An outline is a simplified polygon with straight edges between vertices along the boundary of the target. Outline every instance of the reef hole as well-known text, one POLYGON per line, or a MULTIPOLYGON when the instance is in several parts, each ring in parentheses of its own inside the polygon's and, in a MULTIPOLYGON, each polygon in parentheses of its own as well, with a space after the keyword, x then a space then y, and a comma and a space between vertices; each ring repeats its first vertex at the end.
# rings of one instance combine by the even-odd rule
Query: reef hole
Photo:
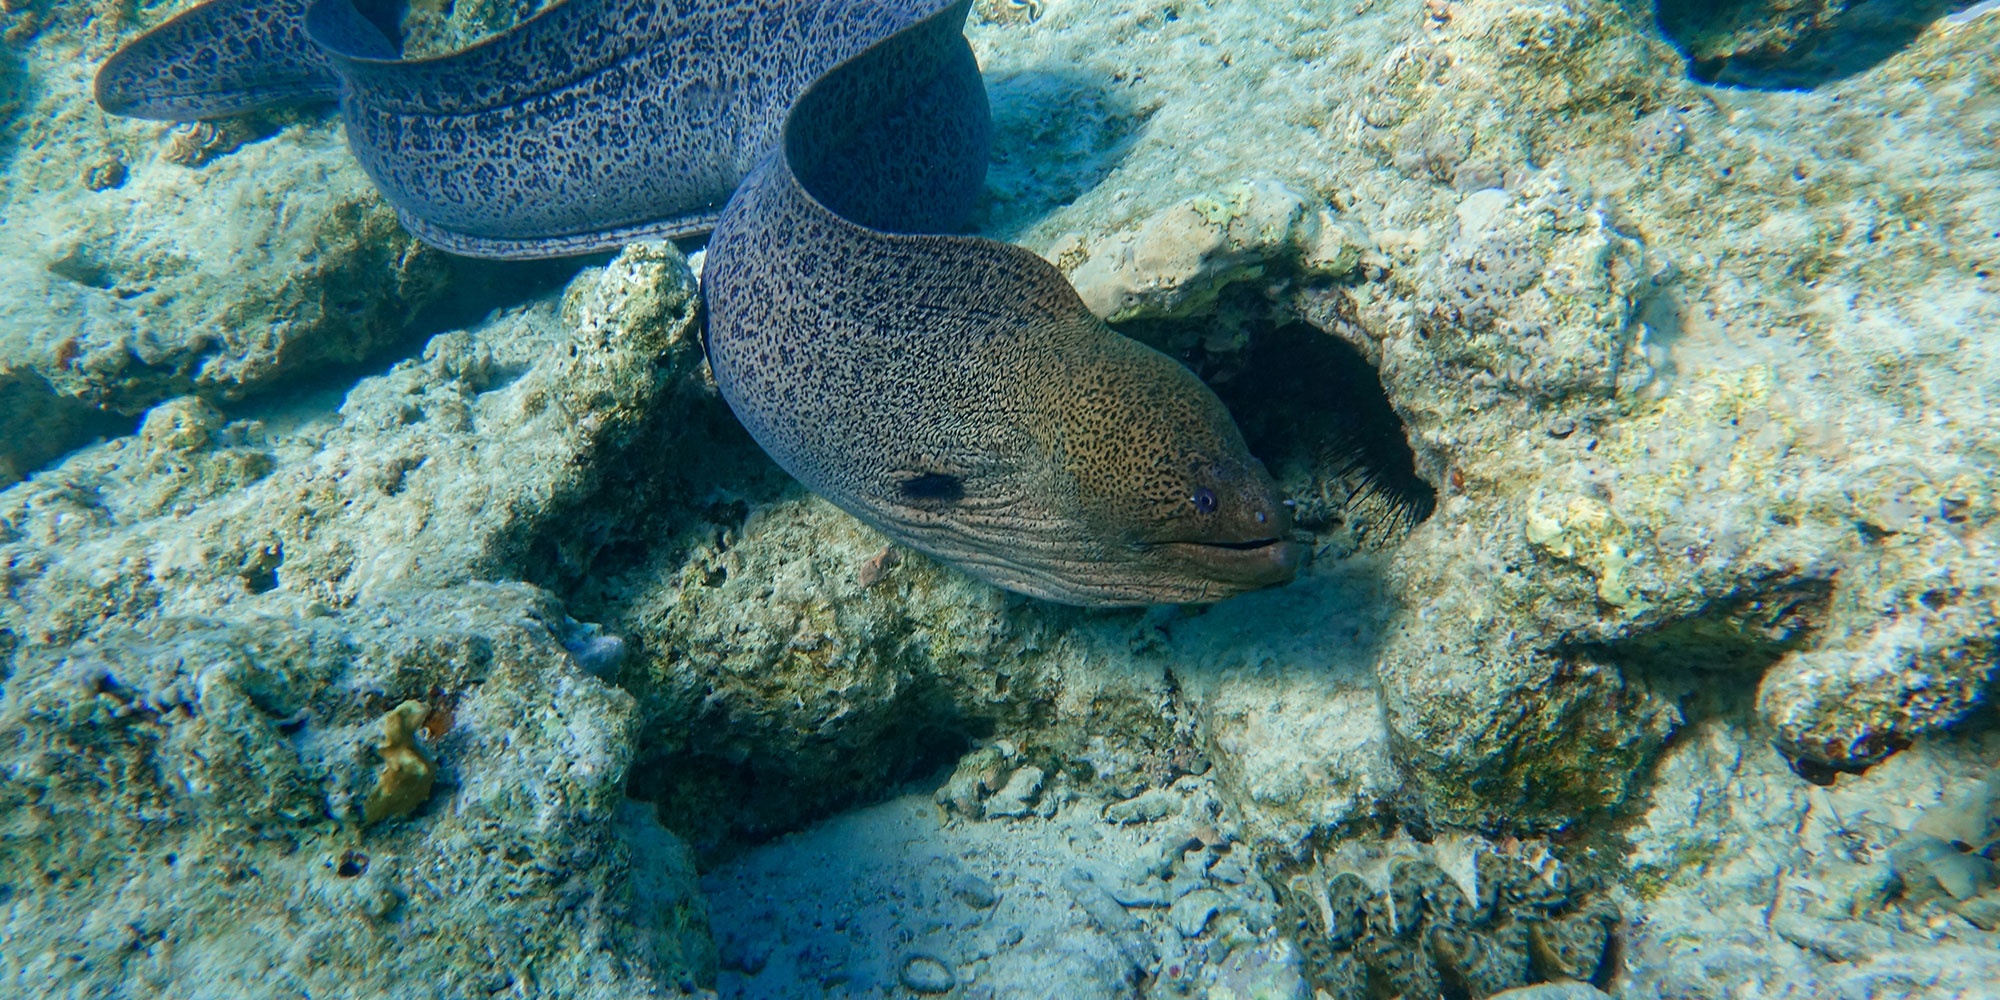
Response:
POLYGON ((1305 322, 1239 318, 1258 313, 1235 307, 1226 293, 1224 309, 1213 315, 1177 320, 1142 320, 1120 325, 1118 330, 1178 358, 1211 386, 1234 416, 1253 454, 1263 461, 1294 508, 1295 523, 1341 553, 1388 548, 1428 517, 1436 506, 1436 489, 1418 474, 1404 428, 1373 366, 1346 340, 1305 322))
POLYGON ((350 849, 342 854, 335 866, 334 871, 337 876, 344 879, 356 877, 366 872, 369 864, 369 859, 367 855, 361 852, 350 849))
POLYGON ((1974 6, 1974 0, 1805 0, 1777 5, 1765 0, 1660 0, 1655 10, 1660 29, 1689 59, 1691 77, 1703 83, 1759 89, 1808 89, 1859 74, 1892 57, 1916 39, 1931 22, 1974 6))

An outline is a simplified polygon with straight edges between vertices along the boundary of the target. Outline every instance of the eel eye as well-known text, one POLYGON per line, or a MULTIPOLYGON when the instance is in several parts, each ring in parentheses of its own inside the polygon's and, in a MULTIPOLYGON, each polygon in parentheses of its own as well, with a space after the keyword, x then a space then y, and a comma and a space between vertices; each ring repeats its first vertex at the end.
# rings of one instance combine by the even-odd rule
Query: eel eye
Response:
POLYGON ((1212 513, 1217 509, 1218 503, 1217 498, 1213 491, 1207 488, 1199 488, 1190 496, 1190 501, 1198 511, 1205 514, 1212 513))

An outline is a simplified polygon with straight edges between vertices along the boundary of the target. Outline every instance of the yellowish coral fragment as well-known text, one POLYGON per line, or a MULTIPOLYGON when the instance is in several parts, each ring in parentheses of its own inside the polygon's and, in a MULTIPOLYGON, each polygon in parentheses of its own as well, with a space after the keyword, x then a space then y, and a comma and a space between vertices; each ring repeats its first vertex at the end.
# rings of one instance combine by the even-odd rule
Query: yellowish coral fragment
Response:
POLYGON ((1607 603, 1618 606, 1630 605, 1635 602, 1626 581, 1625 569, 1629 561, 1622 546, 1606 542, 1599 561, 1598 584, 1597 590, 1599 598, 1607 603))
POLYGON ((1643 605, 1643 601, 1632 593, 1627 571, 1633 560, 1629 554, 1630 530, 1603 502, 1587 497, 1573 497, 1559 510, 1546 508, 1529 512, 1524 519, 1523 532, 1529 543, 1554 558, 1573 561, 1596 577, 1598 597, 1607 603, 1619 606, 1643 605))
POLYGON ((1525 536, 1531 544, 1548 551, 1554 555, 1565 558, 1573 554, 1573 550, 1565 544, 1560 544, 1563 527, 1561 521, 1556 517, 1544 512, 1536 511, 1528 515, 1525 526, 1525 536))
POLYGON ((422 805, 430 796, 436 773, 436 766, 417 745, 416 734, 429 713, 429 707, 421 701, 404 701, 382 718, 383 737, 376 750, 382 761, 382 768, 363 805, 364 825, 409 814, 422 805))

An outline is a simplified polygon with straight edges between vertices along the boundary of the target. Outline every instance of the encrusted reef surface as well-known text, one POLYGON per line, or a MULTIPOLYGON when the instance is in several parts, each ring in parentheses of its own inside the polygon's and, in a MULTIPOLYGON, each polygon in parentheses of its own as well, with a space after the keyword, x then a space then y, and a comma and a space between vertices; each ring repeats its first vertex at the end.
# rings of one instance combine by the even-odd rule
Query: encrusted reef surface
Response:
POLYGON ((127 38, 189 4, 8 0, 0 59, 0 299, 10 304, 0 318, 0 483, 8 483, 93 436, 130 430, 137 414, 164 399, 196 391, 210 398, 240 398, 362 358, 423 328, 424 308, 450 299, 453 277, 466 267, 408 237, 349 155, 330 107, 303 108, 186 127, 107 116, 92 103, 89 84, 96 66, 127 38))
POLYGON ((153 407, 137 434, 91 447, 0 496, 0 629, 9 657, 0 709, 0 905, 5 905, 0 995, 387 996, 420 981, 439 996, 680 996, 713 978, 713 957, 691 851, 624 791, 640 720, 633 697, 603 679, 617 657, 549 593, 512 581, 547 522, 592 492, 608 452, 661 412, 698 364, 692 279, 672 248, 637 248, 579 279, 569 295, 432 339, 422 353, 331 398, 236 420, 189 396, 153 407))
MULTIPOLYGON (((1317 555, 1296 584, 1206 608, 1086 613, 1005 595, 884 540, 788 482, 745 438, 704 380, 691 275, 676 249, 649 245, 566 270, 495 270, 445 258, 401 234, 320 108, 183 130, 104 118, 87 100, 89 69, 121 40, 177 8, 6 0, 0 88, 0 598, 0 995, 382 996, 415 979, 446 996, 941 996, 1472 997, 1979 996, 2000 978, 1993 676, 2000 633, 2000 341, 2000 194, 1992 5, 1902 5, 1899 44, 1831 63, 1829 40, 1868 3, 1649 4, 1640 0, 1373 0, 1345 5, 979 0, 968 30, 986 73, 999 134, 980 229, 1045 254, 1099 313, 1208 378, 1291 496, 1317 555)), ((531 13, 532 3, 412 4, 409 43, 440 52, 531 13)))

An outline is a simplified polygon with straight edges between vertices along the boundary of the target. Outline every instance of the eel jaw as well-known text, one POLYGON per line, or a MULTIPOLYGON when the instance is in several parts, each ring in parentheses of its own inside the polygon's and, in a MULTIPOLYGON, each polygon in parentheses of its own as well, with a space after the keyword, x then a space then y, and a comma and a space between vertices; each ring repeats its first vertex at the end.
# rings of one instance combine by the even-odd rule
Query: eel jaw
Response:
POLYGON ((1267 537, 1242 541, 1180 541, 1156 543, 1151 547, 1168 553, 1195 573, 1220 585, 1217 597, 1288 583, 1295 577, 1306 553, 1306 547, 1287 538, 1267 537))

